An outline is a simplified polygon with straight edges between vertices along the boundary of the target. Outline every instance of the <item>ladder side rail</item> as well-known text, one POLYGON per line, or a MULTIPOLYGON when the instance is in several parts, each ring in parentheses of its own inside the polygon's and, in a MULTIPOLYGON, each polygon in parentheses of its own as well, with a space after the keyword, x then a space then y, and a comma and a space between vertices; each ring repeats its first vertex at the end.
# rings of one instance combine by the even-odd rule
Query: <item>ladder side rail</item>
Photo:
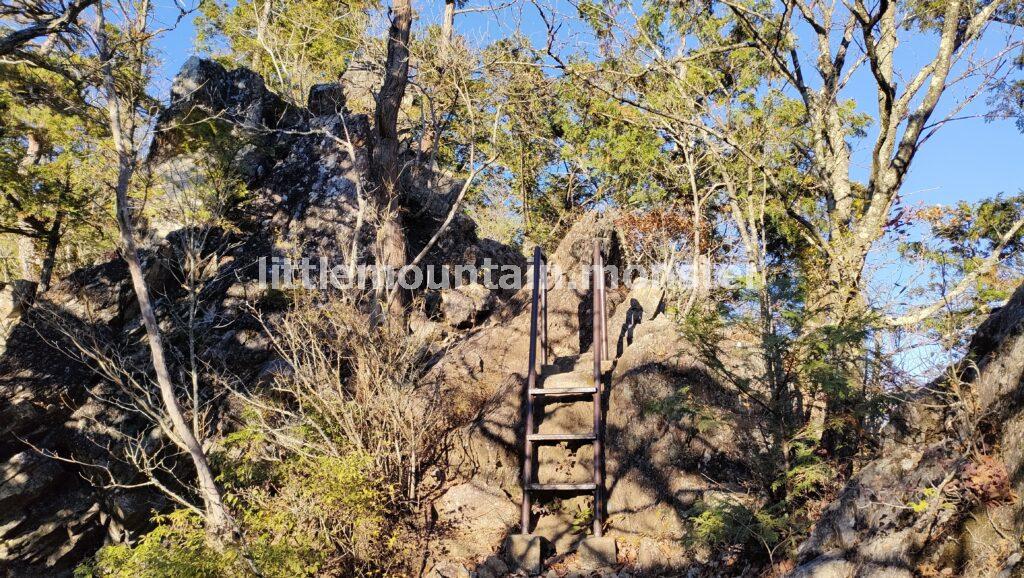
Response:
POLYGON ((540 290, 540 319, 541 363, 546 366, 549 362, 548 312, 547 294, 548 290, 548 273, 546 260, 541 253, 541 267, 542 269, 540 277, 541 281, 540 290))
POLYGON ((521 530, 523 534, 528 534, 530 530, 530 513, 531 507, 529 490, 532 480, 533 449, 528 436, 533 433, 534 414, 532 397, 528 392, 535 387, 537 379, 537 355, 538 325, 540 314, 541 277, 543 256, 540 247, 535 247, 533 263, 533 282, 531 307, 528 376, 522 399, 524 430, 523 434, 522 479, 521 530))
POLYGON ((601 537, 603 533, 603 509, 604 505, 603 486, 603 470, 602 409, 603 379, 602 374, 603 326, 603 262, 600 241, 595 240, 591 274, 593 302, 593 339, 594 379, 593 410, 594 414, 593 473, 594 490, 593 525, 594 536, 601 537))
MULTIPOLYGON (((608 318, 606 294, 606 271, 604 259, 605 255, 603 249, 599 253, 601 258, 600 261, 599 274, 600 306, 601 313, 600 320, 602 356, 604 360, 610 360, 609 354, 608 335, 607 326, 608 322, 608 318)), ((600 240, 597 244, 600 245, 600 240)))

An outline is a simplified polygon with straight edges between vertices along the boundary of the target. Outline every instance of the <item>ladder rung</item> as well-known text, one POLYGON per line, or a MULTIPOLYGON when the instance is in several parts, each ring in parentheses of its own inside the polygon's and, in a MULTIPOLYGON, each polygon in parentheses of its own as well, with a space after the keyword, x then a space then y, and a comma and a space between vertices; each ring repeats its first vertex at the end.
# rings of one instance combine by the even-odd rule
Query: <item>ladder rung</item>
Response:
POLYGON ((566 433, 530 434, 526 437, 528 441, 541 442, 545 442, 550 441, 554 442, 569 441, 590 441, 596 439, 596 436, 591 432, 587 433, 566 433))
POLYGON ((532 483, 527 487, 532 491, 594 491, 596 488, 596 484, 592 483, 532 483))
POLYGON ((594 379, 592 373, 588 374, 581 372, 567 372, 544 376, 543 375, 542 386, 546 388, 553 388, 594 387, 594 379))
POLYGON ((530 389, 528 394, 535 396, 552 396, 567 395, 590 394, 596 393, 596 388, 591 386, 592 387, 560 387, 538 388, 530 389))

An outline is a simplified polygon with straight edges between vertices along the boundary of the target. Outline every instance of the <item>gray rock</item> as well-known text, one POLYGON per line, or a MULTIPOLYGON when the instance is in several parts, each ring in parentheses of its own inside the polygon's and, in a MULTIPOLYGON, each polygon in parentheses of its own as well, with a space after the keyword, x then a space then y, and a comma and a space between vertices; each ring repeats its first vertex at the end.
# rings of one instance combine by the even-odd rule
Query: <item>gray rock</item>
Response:
POLYGON ((439 541, 438 547, 447 552, 452 559, 471 559, 489 555, 518 523, 519 513, 518 507, 499 489, 478 480, 474 480, 451 488, 435 502, 435 508, 438 526, 446 529, 443 539, 439 541))
POLYGON ((580 542, 577 552, 580 566, 585 569, 594 570, 614 566, 617 562, 617 551, 615 539, 607 536, 603 537, 596 537, 592 536, 584 539, 580 542))
POLYGON ((37 287, 37 283, 28 280, 18 279, 4 285, 0 291, 0 319, 9 319, 21 317, 33 301, 37 287))
POLYGON ((853 578, 856 574, 858 566, 846 560, 824 557, 821 559, 815 560, 801 566, 791 573, 787 578, 853 578))
POLYGON ((640 278, 633 281, 628 295, 616 309, 608 321, 608 325, 610 352, 614 351, 613 355, 617 357, 623 353, 625 348, 639 336, 639 326, 655 319, 661 312, 664 290, 652 280, 645 278, 640 278))
POLYGON ((542 567, 542 558, 541 554, 542 546, 541 538, 535 535, 521 534, 515 534, 508 537, 505 544, 505 554, 511 566, 527 575, 535 575, 540 574, 542 567))
POLYGON ((638 549, 636 565, 641 571, 648 573, 653 573, 663 569, 667 566, 665 556, 661 551, 657 543, 649 539, 645 539, 641 541, 638 549))
POLYGON ((307 107, 312 115, 317 116, 337 115, 343 113, 346 102, 343 86, 338 83, 327 83, 325 84, 317 84, 311 87, 309 93, 307 103, 307 107))
POLYGON ((460 328, 469 327, 490 311, 495 301, 494 293, 484 285, 474 283, 463 285, 453 289, 446 289, 441 291, 441 299, 445 322, 453 327, 460 328))
POLYGON ((491 556, 482 564, 477 569, 478 578, 506 578, 509 573, 509 569, 505 562, 498 556, 491 556))
POLYGON ((15 511, 41 495, 60 480, 62 470, 56 461, 42 456, 30 450, 26 450, 13 456, 0 466, 0 511, 15 511))
POLYGON ((426 578, 471 578, 471 572, 459 563, 448 562, 432 567, 426 574, 426 578))

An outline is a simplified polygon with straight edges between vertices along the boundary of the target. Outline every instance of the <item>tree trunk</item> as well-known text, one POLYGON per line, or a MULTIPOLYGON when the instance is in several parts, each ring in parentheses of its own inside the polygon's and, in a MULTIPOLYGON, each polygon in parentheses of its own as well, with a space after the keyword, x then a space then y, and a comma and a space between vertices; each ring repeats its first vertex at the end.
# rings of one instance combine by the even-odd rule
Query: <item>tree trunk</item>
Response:
POLYGON ((446 0, 441 32, 441 38, 443 43, 450 44, 453 37, 455 9, 456 7, 455 0, 446 0))
POLYGON ((118 174, 115 188, 116 216, 124 257, 128 264, 130 275, 143 320, 162 402, 171 426, 170 437, 189 454, 197 473, 198 491, 204 503, 204 514, 207 531, 218 540, 230 533, 230 519, 203 449, 187 423, 175 393, 164 350, 161 333, 150 297, 133 234, 133 226, 128 194, 135 172, 137 151, 132 149, 126 136, 119 97, 111 64, 112 56, 109 51, 103 14, 103 6, 101 2, 97 9, 97 36, 101 61, 101 70, 109 124, 118 160, 118 174))
MULTIPOLYGON (((411 0, 394 0, 391 11, 392 20, 389 31, 387 49, 387 59, 383 83, 378 96, 375 114, 376 137, 371 160, 372 173, 377 185, 374 201, 379 223, 375 248, 376 267, 396 272, 405 266, 407 249, 402 222, 401 208, 398 202, 403 164, 399 154, 397 120, 408 82, 410 33, 412 17, 411 0)), ((403 317, 408 298, 403 291, 388 291, 386 287, 377 286, 378 307, 385 309, 393 320, 403 317), (380 303, 383 296, 388 303, 380 303)))
POLYGON ((60 242, 62 223, 65 213, 63 209, 58 209, 52 225, 47 237, 47 242, 41 266, 39 281, 39 294, 45 293, 49 288, 56 260, 56 253, 60 242))
POLYGON ((134 163, 124 153, 120 153, 119 172, 116 188, 116 209, 119 232, 123 248, 123 255, 127 262, 145 328, 162 401, 172 425, 172 432, 189 455, 196 469, 200 494, 204 502, 204 512, 208 529, 216 536, 225 536, 230 528, 229 517, 203 449, 192 432, 179 405, 167 364, 160 331, 142 269, 133 235, 133 228, 127 194, 134 170, 134 163))
POLYGON ((71 186, 70 179, 70 174, 68 174, 58 196, 56 214, 46 236, 46 245, 40 270, 39 285, 39 294, 44 294, 49 288, 56 260, 56 254, 61 238, 63 220, 65 216, 65 211, 63 205, 71 186))
POLYGON ((161 397, 173 427, 173 431, 187 451, 195 466, 199 483, 199 490, 204 502, 207 521, 215 533, 220 534, 227 528, 228 516, 204 452, 187 424, 175 394, 172 380, 167 365, 161 335, 145 280, 132 232, 133 227, 128 204, 127 191, 133 172, 131 162, 122 159, 116 191, 117 216, 119 231, 134 288, 146 331, 161 397))
POLYGON ((825 383, 816 383, 810 400, 808 428, 812 438, 820 441, 829 453, 835 455, 837 451, 847 457, 856 450, 858 440, 850 438, 846 426, 853 415, 863 387, 863 368, 866 357, 864 335, 867 329, 867 308, 862 290, 862 274, 866 261, 866 249, 838 238, 831 245, 831 255, 820 279, 811 280, 812 289, 807 297, 806 308, 808 315, 801 338, 810 357, 804 359, 823 362, 832 372, 824 377, 825 383))
POLYGON ((398 139, 397 120, 408 82, 409 58, 409 45, 412 12, 410 0, 394 0, 391 12, 392 16, 387 45, 387 59, 383 82, 378 96, 375 113, 376 140, 372 158, 374 176, 380 180, 381 190, 378 196, 387 201, 392 199, 398 194, 398 182, 401 172, 401 167, 398 155, 398 139))

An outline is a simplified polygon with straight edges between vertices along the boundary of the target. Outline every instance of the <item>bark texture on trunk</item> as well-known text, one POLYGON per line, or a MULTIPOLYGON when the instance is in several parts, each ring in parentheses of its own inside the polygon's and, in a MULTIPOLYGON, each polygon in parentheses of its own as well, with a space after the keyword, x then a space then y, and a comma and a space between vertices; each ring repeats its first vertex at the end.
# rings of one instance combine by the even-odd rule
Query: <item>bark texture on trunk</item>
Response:
POLYGON ((53 223, 47 236, 47 241, 40 272, 39 281, 39 294, 45 293, 49 288, 56 261, 56 253, 60 242, 63 220, 65 213, 63 209, 59 209, 54 219, 53 223))
POLYGON ((401 175, 401 164, 398 154, 399 145, 397 123, 399 112, 408 82, 409 60, 409 46, 412 15, 411 0, 394 0, 391 11, 392 18, 387 42, 387 58, 383 82, 378 96, 375 113, 376 140, 372 158, 374 176, 380 180, 380 190, 378 196, 382 200, 390 200, 398 193, 398 182, 401 175))
MULTIPOLYGON (((394 0, 391 10, 391 23, 388 36, 386 65, 384 79, 378 96, 375 114, 375 138, 371 162, 371 167, 376 186, 374 195, 375 207, 379 221, 375 246, 376 265, 396 272, 406 265, 407 249, 399 198, 401 191, 400 182, 403 170, 403 163, 399 153, 398 117, 408 82, 409 62, 409 45, 412 16, 411 0, 394 0)), ((386 302, 381 304, 391 318, 402 318, 408 295, 401 291, 391 293, 378 286, 378 302, 383 297, 386 302)))
POLYGON ((453 36, 455 11, 456 5, 455 0, 446 0, 443 18, 441 35, 442 41, 447 44, 451 42, 453 36))

